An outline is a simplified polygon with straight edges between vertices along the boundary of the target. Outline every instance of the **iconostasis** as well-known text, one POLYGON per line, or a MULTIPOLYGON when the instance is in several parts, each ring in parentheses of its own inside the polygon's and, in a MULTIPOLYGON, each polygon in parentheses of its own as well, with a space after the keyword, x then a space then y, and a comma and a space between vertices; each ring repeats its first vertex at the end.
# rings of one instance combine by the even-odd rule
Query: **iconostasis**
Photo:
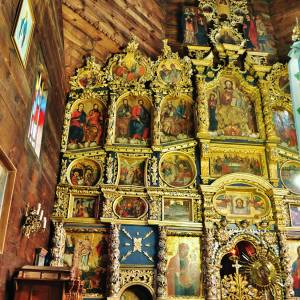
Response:
POLYGON ((79 69, 70 82, 71 89, 66 106, 62 146, 61 169, 53 214, 54 230, 51 265, 75 267, 82 278, 85 299, 231 299, 273 299, 292 298, 300 295, 300 279, 298 275, 300 236, 300 163, 289 87, 287 66, 274 62, 276 54, 267 15, 259 16, 256 6, 245 1, 226 0, 222 1, 201 1, 198 7, 185 7, 182 14, 184 43, 187 48, 188 56, 181 57, 170 48, 165 39, 162 54, 154 61, 140 53, 136 40, 131 41, 123 52, 112 56, 103 67, 97 64, 94 57, 88 58, 85 66, 79 69))

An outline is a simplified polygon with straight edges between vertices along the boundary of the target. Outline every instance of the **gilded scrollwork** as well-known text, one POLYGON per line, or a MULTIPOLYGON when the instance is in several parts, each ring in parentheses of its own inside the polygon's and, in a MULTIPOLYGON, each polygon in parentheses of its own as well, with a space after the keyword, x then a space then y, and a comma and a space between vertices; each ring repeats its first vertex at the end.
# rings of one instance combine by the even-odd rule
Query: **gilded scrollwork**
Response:
POLYGON ((54 230, 54 234, 52 238, 52 244, 51 253, 52 259, 50 264, 51 266, 62 267, 63 265, 63 257, 65 249, 65 245, 66 233, 65 231, 63 222, 53 220, 54 230))
POLYGON ((58 218, 63 218, 67 217, 69 202, 69 187, 67 186, 57 186, 56 193, 56 200, 54 206, 52 216, 58 218))
POLYGON ((154 270, 152 269, 146 269, 126 268, 122 267, 120 270, 120 282, 121 286, 125 286, 129 283, 143 284, 148 286, 153 289, 154 279, 154 270))

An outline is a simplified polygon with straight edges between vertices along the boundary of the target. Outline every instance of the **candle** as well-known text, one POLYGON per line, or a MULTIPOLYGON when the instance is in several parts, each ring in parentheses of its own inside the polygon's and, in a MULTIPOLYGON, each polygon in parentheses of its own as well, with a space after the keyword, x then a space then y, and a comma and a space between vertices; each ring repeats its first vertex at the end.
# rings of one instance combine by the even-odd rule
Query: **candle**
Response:
POLYGON ((45 216, 43 219, 43 224, 42 228, 45 229, 46 227, 47 220, 45 216))
POLYGON ((41 207, 41 203, 38 203, 37 208, 37 214, 39 215, 41 207))
POLYGON ((43 217, 44 211, 45 210, 41 210, 41 212, 39 220, 41 221, 43 217))

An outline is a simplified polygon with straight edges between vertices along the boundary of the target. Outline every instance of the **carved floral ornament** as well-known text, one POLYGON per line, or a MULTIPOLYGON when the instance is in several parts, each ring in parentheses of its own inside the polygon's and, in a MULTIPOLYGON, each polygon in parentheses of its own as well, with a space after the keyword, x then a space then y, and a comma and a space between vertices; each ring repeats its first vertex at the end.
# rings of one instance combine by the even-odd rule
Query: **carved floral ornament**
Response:
POLYGON ((243 22, 244 16, 248 14, 248 4, 247 0, 226 0, 222 1, 218 0, 199 0, 199 7, 203 13, 206 17, 208 21, 212 21, 216 23, 222 22, 223 20, 227 20, 234 26, 243 22))

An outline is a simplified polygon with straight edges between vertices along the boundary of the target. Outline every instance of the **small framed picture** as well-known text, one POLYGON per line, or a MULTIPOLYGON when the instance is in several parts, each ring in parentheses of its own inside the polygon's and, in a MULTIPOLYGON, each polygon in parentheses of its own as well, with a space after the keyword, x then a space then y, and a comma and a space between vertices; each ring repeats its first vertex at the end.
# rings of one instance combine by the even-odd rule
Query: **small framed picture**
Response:
POLYGON ((164 198, 163 205, 163 217, 164 221, 188 222, 192 222, 193 220, 192 204, 193 200, 192 199, 172 198, 164 198))
POLYGON ((16 169, 10 160, 4 152, 0 146, 0 233, 1 231, 0 238, 0 254, 2 254, 4 249, 5 239, 8 221, 11 203, 12 196, 16 173, 16 169))
POLYGON ((90 196, 90 195, 71 194, 70 198, 70 202, 68 218, 86 220, 86 221, 98 219, 99 215, 99 197, 98 195, 94 195, 90 196))
POLYGON ((31 44, 34 30, 35 23, 34 16, 30 0, 21 0, 18 9, 14 26, 12 34, 12 39, 18 55, 21 61, 23 66, 26 67, 31 44))
POLYGON ((291 224, 292 227, 300 227, 300 205, 289 204, 289 209, 291 224))

